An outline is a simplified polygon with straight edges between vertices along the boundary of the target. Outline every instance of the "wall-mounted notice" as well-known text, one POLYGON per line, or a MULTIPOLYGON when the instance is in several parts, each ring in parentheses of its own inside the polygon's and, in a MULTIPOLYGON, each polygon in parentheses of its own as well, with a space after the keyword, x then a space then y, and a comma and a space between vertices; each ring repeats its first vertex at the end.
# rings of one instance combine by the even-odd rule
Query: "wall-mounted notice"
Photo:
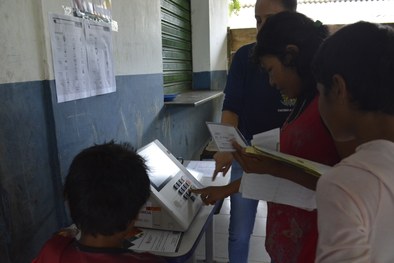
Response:
POLYGON ((112 8, 111 0, 73 0, 73 5, 76 16, 81 17, 85 17, 97 20, 102 20, 106 22, 110 22, 112 20, 111 13, 111 6, 112 8))
POLYGON ((112 52, 112 37, 110 25, 106 23, 83 19, 75 17, 56 14, 50 14, 49 20, 50 22, 50 31, 56 86, 57 98, 58 102, 64 102, 117 91, 116 90, 112 52))

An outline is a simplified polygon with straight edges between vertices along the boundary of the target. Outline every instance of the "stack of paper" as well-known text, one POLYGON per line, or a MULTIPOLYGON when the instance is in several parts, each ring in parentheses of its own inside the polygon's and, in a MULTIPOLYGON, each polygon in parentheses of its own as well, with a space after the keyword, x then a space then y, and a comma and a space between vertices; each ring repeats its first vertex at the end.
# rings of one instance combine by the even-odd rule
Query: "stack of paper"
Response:
POLYGON ((136 233, 133 233, 134 235, 126 239, 128 241, 127 248, 137 251, 141 251, 146 252, 144 251, 155 252, 176 252, 178 247, 180 239, 181 241, 182 232, 169 231, 163 230, 150 229, 142 228, 135 228, 136 233))
POLYGON ((277 177, 267 174, 244 173, 242 177, 240 188, 239 190, 244 198, 259 200, 289 205, 308 210, 316 209, 315 191, 306 188, 289 180, 277 177))
POLYGON ((250 146, 246 147, 246 152, 248 153, 266 156, 276 160, 282 161, 288 164, 293 165, 304 170, 306 172, 310 174, 314 175, 318 177, 329 170, 332 167, 325 165, 305 159, 296 156, 290 155, 275 151, 273 151, 263 147, 255 145, 256 146, 250 146))

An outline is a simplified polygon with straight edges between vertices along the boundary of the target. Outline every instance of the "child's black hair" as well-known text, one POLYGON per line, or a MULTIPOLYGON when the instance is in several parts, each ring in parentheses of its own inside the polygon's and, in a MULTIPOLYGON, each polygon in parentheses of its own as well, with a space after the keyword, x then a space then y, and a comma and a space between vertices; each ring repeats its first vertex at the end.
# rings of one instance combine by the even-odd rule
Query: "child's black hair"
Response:
POLYGON ((313 64, 313 70, 317 81, 323 85, 326 92, 332 87, 332 79, 335 74, 341 75, 345 81, 352 100, 360 111, 377 111, 389 114, 394 114, 394 31, 391 27, 361 21, 341 28, 323 43, 316 55, 313 64))
POLYGON ((111 235, 126 230, 128 226, 137 216, 142 206, 147 200, 150 194, 150 183, 144 159, 136 153, 128 143, 118 144, 111 142, 93 146, 82 151, 73 159, 67 176, 65 181, 64 194, 69 206, 71 217, 79 229, 86 234, 92 234, 111 235))
POLYGON ((319 21, 315 22, 306 16, 297 12, 285 11, 269 17, 257 35, 257 42, 254 51, 254 58, 258 63, 264 55, 272 55, 278 57, 282 64, 288 67, 294 67, 303 83, 302 89, 300 97, 311 99, 316 95, 316 83, 313 77, 311 66, 312 59, 319 46, 328 35, 328 29, 319 21), (287 45, 295 45, 299 51, 293 54, 288 52, 287 45))

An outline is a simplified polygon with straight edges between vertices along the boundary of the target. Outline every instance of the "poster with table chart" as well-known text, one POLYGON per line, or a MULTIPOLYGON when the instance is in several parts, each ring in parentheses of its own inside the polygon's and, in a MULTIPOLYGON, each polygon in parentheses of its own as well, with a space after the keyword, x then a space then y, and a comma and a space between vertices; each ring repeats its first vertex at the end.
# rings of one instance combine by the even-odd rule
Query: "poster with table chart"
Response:
POLYGON ((49 14, 49 26, 51 41, 54 71, 55 77, 57 98, 58 102, 64 102, 117 91, 116 90, 115 78, 113 66, 112 45, 112 34, 110 24, 70 16, 55 14, 49 14))

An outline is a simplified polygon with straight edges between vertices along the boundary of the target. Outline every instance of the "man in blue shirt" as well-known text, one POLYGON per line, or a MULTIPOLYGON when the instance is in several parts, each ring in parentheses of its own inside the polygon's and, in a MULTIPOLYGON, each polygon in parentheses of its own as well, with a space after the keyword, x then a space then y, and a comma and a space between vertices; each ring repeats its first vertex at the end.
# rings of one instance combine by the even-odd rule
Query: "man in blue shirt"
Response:
MULTIPOLYGON (((225 95, 222 111, 221 122, 232 125, 238 128, 247 140, 250 141, 253 135, 279 127, 283 124, 291 109, 292 103, 282 97, 278 90, 270 86, 268 74, 252 58, 254 43, 241 47, 234 55, 227 79, 226 87, 224 91, 225 95)), ((258 200, 254 200, 242 198, 241 193, 230 195, 231 204, 229 234, 228 249, 230 262, 237 263, 247 263, 249 248, 249 241, 253 230, 258 202, 258 200)), ((297 0, 256 0, 255 13, 257 31, 261 28, 265 21, 269 16, 285 10, 296 11, 297 0)), ((238 163, 234 161, 231 153, 217 152, 214 157, 216 164, 215 170, 213 178, 221 171, 225 175, 232 165, 231 181, 239 179, 243 173, 242 169, 238 163)))

